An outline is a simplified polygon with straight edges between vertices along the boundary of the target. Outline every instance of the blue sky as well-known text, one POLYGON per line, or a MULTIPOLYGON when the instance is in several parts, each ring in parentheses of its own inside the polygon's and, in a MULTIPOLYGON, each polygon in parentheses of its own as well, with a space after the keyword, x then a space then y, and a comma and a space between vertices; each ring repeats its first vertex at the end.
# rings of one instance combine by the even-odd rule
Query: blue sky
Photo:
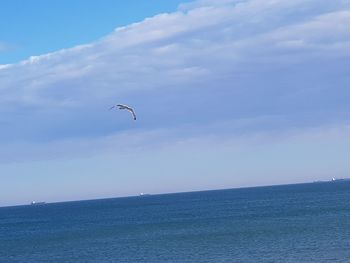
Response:
POLYGON ((119 26, 123 26, 163 12, 171 12, 175 10, 179 4, 187 1, 173 0, 162 1, 158 0, 142 1, 132 0, 123 2, 110 0, 96 1, 70 0, 52 1, 39 0, 33 1, 11 0, 4 0, 1 2, 0 17, 0 30, 1 34, 0 41, 2 48, 5 52, 0 52, 0 64, 13 63, 27 58, 33 55, 39 55, 59 50, 65 48, 69 48, 79 44, 91 42, 106 35, 119 26))
POLYGON ((35 11, 21 15, 16 11, 16 1, 6 2, 6 19, 13 21, 13 27, 1 28, 5 33, 0 40, 0 117, 0 172, 2 179, 0 190, 0 205, 21 204, 35 200, 58 201, 134 195, 140 192, 159 193, 326 180, 335 177, 349 177, 350 167, 348 160, 350 145, 349 106, 350 62, 350 2, 341 0, 328 1, 324 0, 265 1, 261 0, 200 0, 186 3, 153 1, 146 7, 105 2, 113 6, 89 6, 78 1, 71 4, 67 2, 45 7, 43 1, 37 1, 35 11), (126 112, 106 110, 115 103, 125 103, 135 107, 139 119, 135 123, 126 112), (53 23, 42 23, 45 16, 53 23))

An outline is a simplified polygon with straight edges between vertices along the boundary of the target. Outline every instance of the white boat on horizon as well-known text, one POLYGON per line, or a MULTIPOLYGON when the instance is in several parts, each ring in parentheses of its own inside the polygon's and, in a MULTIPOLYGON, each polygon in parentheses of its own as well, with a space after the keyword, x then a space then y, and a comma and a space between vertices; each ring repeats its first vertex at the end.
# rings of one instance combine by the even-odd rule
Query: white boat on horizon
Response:
POLYGON ((39 202, 33 201, 32 200, 31 205, 43 205, 47 203, 45 202, 39 202))
POLYGON ((151 194, 144 193, 140 193, 139 196, 150 196, 151 194))

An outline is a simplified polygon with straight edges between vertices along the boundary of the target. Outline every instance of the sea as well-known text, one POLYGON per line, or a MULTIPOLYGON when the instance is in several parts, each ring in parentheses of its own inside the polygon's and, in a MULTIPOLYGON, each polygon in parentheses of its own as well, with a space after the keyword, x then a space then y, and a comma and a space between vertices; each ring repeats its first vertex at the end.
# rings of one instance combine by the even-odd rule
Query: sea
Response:
POLYGON ((0 262, 138 262, 299 262, 350 262, 350 181, 328 182, 222 190, 156 195, 149 195, 119 198, 7 207, 0 208, 0 262))

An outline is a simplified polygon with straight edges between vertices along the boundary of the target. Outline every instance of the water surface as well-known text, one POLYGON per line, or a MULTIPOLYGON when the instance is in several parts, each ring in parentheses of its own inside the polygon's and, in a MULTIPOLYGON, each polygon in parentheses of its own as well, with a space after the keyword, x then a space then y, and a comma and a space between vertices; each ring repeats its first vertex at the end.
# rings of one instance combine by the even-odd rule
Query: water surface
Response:
POLYGON ((60 203, 35 206, 0 207, 0 262, 350 262, 350 181, 341 182, 304 184, 172 194, 60 203))

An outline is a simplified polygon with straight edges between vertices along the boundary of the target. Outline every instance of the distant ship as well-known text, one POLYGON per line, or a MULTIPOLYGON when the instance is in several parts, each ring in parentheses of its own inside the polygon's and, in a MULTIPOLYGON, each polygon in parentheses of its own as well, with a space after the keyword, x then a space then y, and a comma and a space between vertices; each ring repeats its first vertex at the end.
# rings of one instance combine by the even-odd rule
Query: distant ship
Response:
POLYGON ((313 181, 313 183, 324 183, 335 182, 350 181, 350 178, 341 178, 337 179, 333 177, 331 180, 325 181, 320 181, 322 180, 317 181, 313 181))
POLYGON ((139 196, 150 196, 152 194, 140 193, 139 196))
POLYGON ((39 202, 33 201, 32 200, 31 205, 43 205, 47 203, 45 202, 39 202))
POLYGON ((332 178, 331 182, 332 180, 332 182, 345 181, 350 181, 350 178, 339 178, 341 179, 332 178))

